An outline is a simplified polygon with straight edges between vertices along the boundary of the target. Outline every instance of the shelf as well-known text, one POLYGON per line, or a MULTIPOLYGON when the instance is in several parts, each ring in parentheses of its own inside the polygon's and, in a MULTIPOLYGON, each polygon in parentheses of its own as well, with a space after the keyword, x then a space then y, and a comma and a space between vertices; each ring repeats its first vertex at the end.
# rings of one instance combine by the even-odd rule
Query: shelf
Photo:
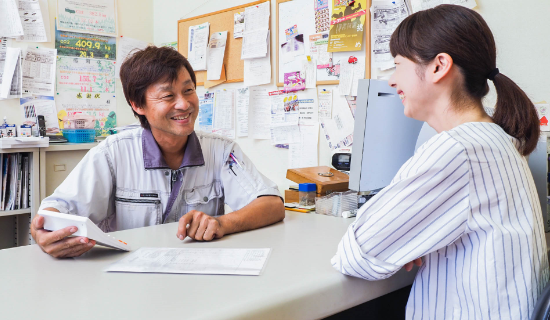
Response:
POLYGON ((10 216, 24 214, 30 214, 31 212, 31 208, 25 208, 27 209, 14 210, 4 211, 0 211, 0 217, 5 216, 10 216))
POLYGON ((49 137, 42 138, 38 137, 11 137, 9 138, 0 138, 0 149, 12 149, 27 148, 31 148, 48 147, 49 143, 49 137))
POLYGON ((41 151, 63 151, 84 150, 88 150, 98 145, 100 143, 98 142, 94 142, 92 143, 67 143, 49 144, 49 146, 45 148, 41 148, 41 151))

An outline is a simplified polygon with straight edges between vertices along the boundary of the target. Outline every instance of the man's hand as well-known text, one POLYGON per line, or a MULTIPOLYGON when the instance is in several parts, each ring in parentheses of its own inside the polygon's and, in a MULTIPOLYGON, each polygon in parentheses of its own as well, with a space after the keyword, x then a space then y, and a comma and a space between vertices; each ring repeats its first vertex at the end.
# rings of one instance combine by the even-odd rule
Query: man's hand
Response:
POLYGON ((181 240, 185 239, 188 236, 195 240, 204 241, 209 241, 215 238, 217 239, 223 237, 225 233, 219 220, 200 211, 192 210, 180 218, 178 228, 177 237, 181 240))
POLYGON ((422 259, 420 258, 415 259, 415 260, 408 263, 404 265, 405 270, 409 272, 410 271, 413 269, 413 264, 419 266, 423 265, 422 264, 422 259))
POLYGON ((56 258, 61 258, 76 257, 81 255, 90 250, 96 243, 96 242, 85 237, 67 237, 79 230, 75 227, 69 227, 51 232, 43 229, 44 225, 44 216, 36 215, 31 223, 31 235, 43 251, 56 258))

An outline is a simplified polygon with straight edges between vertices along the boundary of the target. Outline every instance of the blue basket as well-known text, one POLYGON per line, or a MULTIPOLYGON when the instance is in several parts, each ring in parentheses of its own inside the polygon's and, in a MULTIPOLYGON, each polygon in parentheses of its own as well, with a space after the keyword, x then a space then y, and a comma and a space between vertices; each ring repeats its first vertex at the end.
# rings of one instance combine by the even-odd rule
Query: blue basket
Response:
POLYGON ((95 141, 96 131, 95 129, 62 129, 62 133, 64 137, 69 141, 67 142, 76 143, 90 143, 95 141))

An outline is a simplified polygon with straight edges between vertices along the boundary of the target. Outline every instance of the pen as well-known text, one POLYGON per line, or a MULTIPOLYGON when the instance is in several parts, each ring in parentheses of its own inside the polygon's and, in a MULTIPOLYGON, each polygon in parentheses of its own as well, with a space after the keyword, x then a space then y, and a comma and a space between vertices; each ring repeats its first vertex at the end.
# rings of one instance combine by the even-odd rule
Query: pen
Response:
POLYGON ((230 153, 230 157, 235 161, 240 168, 244 170, 243 168, 236 158, 233 154, 234 153, 230 153))
POLYGON ((302 209, 295 208, 291 208, 285 207, 285 210, 294 211, 306 213, 310 212, 310 210, 302 209))

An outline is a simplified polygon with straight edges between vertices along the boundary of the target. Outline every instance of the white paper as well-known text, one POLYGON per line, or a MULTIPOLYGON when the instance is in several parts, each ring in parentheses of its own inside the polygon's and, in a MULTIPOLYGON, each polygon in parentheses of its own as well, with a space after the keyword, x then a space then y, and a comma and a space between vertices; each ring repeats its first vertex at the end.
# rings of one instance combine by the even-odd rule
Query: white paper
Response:
POLYGON ((333 105, 334 107, 332 119, 327 119, 322 121, 321 124, 330 149, 334 150, 335 149, 352 145, 353 139, 354 119, 345 97, 335 94, 333 97, 333 105))
POLYGON ((40 115, 44 116, 45 120, 46 131, 48 134, 53 133, 59 133, 59 125, 56 108, 55 104, 54 97, 50 96, 32 96, 20 99, 21 110, 23 114, 23 124, 35 125, 37 121, 36 117, 40 115))
POLYGON ((476 7, 477 5, 475 0, 411 0, 412 11, 415 12, 428 9, 433 8, 441 4, 449 4, 460 5, 472 9, 476 7))
POLYGON ((357 96, 358 86, 358 81, 365 78, 365 65, 363 61, 359 61, 354 64, 353 65, 353 74, 351 86, 351 96, 357 96))
POLYGON ((270 126, 270 122, 271 116, 270 112, 271 108, 270 100, 267 89, 256 87, 251 87, 249 90, 249 107, 248 130, 249 137, 253 139, 271 139, 270 126))
POLYGON ((37 0, 18 0, 18 9, 22 25, 24 31, 24 35, 17 38, 18 41, 41 42, 47 42, 48 40, 45 27, 45 20, 43 19, 42 12, 39 1, 37 0))
POLYGON ((249 31, 261 29, 265 30, 269 29, 270 4, 270 2, 268 1, 258 5, 245 8, 245 31, 249 31))
POLYGON ((116 4, 116 0, 57 0, 57 24, 58 30, 116 36, 117 34, 117 25, 116 4))
POLYGON ((207 63, 207 56, 206 58, 207 51, 209 32, 210 23, 208 22, 202 23, 204 24, 189 27, 188 49, 188 53, 187 57, 194 71, 206 70, 207 68, 206 61, 207 63))
POLYGON ((346 61, 341 61, 340 70, 340 80, 338 88, 338 91, 339 95, 350 95, 353 78, 354 68, 352 64, 350 64, 346 61))
POLYGON ((249 59, 244 60, 244 86, 248 87, 271 83, 271 66, 270 51, 269 36, 267 42, 267 52, 266 57, 261 58, 249 59))
POLYGON ((313 167, 318 165, 318 148, 319 126, 317 122, 316 124, 302 125, 299 126, 300 132, 300 140, 296 143, 289 144, 289 169, 296 168, 313 167))
POLYGON ((0 87, 0 98, 8 99, 9 98, 17 98, 21 96, 22 92, 22 87, 21 56, 21 49, 17 48, 10 48, 8 47, 6 51, 6 56, 4 64, 4 71, 2 77, 2 83, 0 87))
POLYGON ((235 98, 236 102, 237 124, 237 137, 244 137, 248 136, 248 121, 249 99, 249 88, 242 88, 236 90, 235 98))
POLYGON ((392 56, 390 52, 389 44, 391 36, 399 24, 409 15, 407 7, 403 0, 399 0, 397 1, 373 1, 372 8, 371 22, 372 28, 372 44, 374 59, 374 66, 382 70, 386 70, 395 67, 392 56))
POLYGON ((296 93, 286 94, 282 91, 272 91, 274 92, 269 92, 271 108, 271 121, 270 126, 273 127, 278 126, 282 126, 297 125, 299 122, 299 108, 298 97, 296 93))
POLYGON ((228 31, 222 32, 216 32, 211 35, 209 45, 208 43, 207 66, 207 80, 219 80, 221 77, 223 63, 226 45, 228 31))
POLYGON ((54 95, 56 75, 56 59, 57 49, 28 49, 23 60, 23 90, 27 93, 38 95, 52 96, 54 95))
POLYGON ((249 59, 266 57, 268 48, 267 41, 269 33, 269 30, 255 30, 251 31, 247 31, 243 32, 243 39, 242 44, 241 59, 249 59))
POLYGON ((0 22, 0 37, 16 37, 23 36, 24 33, 18 9, 17 0, 0 0, 0 11, 1 15, 0 22))
POLYGON ((299 121, 300 125, 305 124, 319 123, 319 105, 317 97, 317 89, 307 89, 297 93, 298 97, 299 113, 299 121))
POLYGON ((212 132, 229 138, 231 139, 235 139, 234 112, 234 107, 235 99, 234 97, 235 91, 231 89, 227 90, 216 90, 214 97, 213 127, 212 132))
MULTIPOLYGON (((291 38, 286 42, 281 45, 281 61, 285 64, 289 63, 293 61, 298 57, 303 56, 305 51, 305 42, 303 34, 300 34, 295 37, 291 38)), ((300 57, 297 61, 301 61, 300 57)))
POLYGON ((332 117, 332 94, 333 94, 332 90, 328 90, 319 88, 318 91, 319 113, 319 117, 320 121, 324 119, 331 119, 332 117))
POLYGON ((304 60, 302 64, 302 72, 305 76, 306 84, 306 88, 316 88, 316 75, 317 71, 316 64, 315 60, 309 61, 308 60, 304 60))
POLYGON ((239 12, 234 14, 234 38, 242 38, 243 32, 245 28, 245 24, 244 22, 245 16, 244 12, 239 12))
POLYGON ((126 59, 138 50, 142 50, 148 47, 148 43, 143 41, 127 37, 120 37, 116 48, 117 52, 117 57, 115 69, 115 77, 120 79, 120 74, 119 76, 121 66, 126 59))
POLYGON ((198 274, 257 275, 259 275, 264 267, 271 249, 267 248, 241 249, 217 248, 147 248, 143 247, 126 256, 122 259, 107 267, 104 271, 111 272, 163 273, 198 274))
POLYGON ((292 125, 289 125, 273 127, 271 129, 271 142, 273 145, 280 144, 284 144, 295 143, 300 141, 300 133, 299 126, 296 124, 292 125))

